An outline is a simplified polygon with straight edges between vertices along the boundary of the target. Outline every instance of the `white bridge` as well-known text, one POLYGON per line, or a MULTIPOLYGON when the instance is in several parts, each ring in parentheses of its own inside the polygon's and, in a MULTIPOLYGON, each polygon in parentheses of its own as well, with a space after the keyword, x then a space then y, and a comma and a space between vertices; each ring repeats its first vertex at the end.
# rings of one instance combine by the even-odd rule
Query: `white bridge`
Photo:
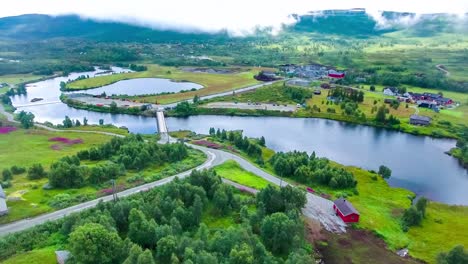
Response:
POLYGON ((170 136, 169 138, 168 131, 168 130, 165 118, 164 113, 162 109, 158 109, 156 113, 158 131, 161 136, 160 142, 169 142, 170 136))

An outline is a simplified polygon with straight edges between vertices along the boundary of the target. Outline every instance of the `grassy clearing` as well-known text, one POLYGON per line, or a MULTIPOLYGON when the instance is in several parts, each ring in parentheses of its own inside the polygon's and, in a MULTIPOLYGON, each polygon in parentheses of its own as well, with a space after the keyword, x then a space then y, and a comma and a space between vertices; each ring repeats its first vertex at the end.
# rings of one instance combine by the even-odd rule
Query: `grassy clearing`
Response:
POLYGON ((286 95, 283 90, 284 88, 282 83, 275 84, 264 87, 254 90, 227 96, 219 97, 208 100, 205 102, 218 102, 222 101, 227 102, 249 102, 247 101, 256 102, 261 102, 265 103, 272 102, 282 104, 296 104, 296 102, 292 100, 290 96, 286 95))
MULTIPOLYGON (((102 144, 111 138, 111 136, 89 133, 67 132, 51 132, 43 130, 26 130, 20 129, 9 134, 0 135, 0 149, 7 150, 0 153, 0 171, 15 165, 22 166, 27 168, 36 162, 43 165, 47 171, 50 165, 63 156, 72 155, 81 150, 102 144), (60 150, 53 150, 51 146, 58 143, 48 141, 49 138, 58 136, 74 139, 79 138, 83 140, 83 144, 63 145, 60 150)), ((57 194, 68 194, 73 200, 72 204, 96 198, 101 190, 110 186, 87 186, 77 189, 60 189, 46 190, 41 188, 48 182, 47 178, 36 180, 27 180, 27 173, 13 176, 12 187, 4 189, 10 199, 8 202, 9 214, 0 218, 0 224, 30 217, 55 210, 50 203, 57 194)), ((204 162, 206 158, 202 152, 195 150, 189 150, 189 157, 179 162, 157 166, 151 166, 139 172, 128 170, 126 175, 117 178, 117 184, 127 188, 177 174, 197 166, 204 162), (136 179, 130 183, 129 179, 136 179)), ((84 161, 83 165, 96 166, 99 162, 84 161)))
POLYGON ((15 165, 28 167, 35 163, 40 163, 47 167, 53 162, 61 157, 68 155, 72 155, 80 151, 103 143, 111 139, 111 136, 99 134, 68 132, 52 132, 44 130, 35 129, 27 130, 20 129, 8 134, 0 135, 0 149, 5 150, 0 153, 0 169, 10 168, 11 166, 15 165), (79 138, 83 140, 83 144, 67 145, 63 145, 61 150, 53 150, 51 146, 58 143, 47 140, 53 137, 65 137, 73 139, 79 138))
POLYGON ((214 167, 215 170, 220 177, 228 179, 240 184, 259 190, 264 188, 271 183, 252 173, 245 170, 236 162, 232 160, 229 160, 220 165, 214 167))
POLYGON ((121 135, 123 135, 125 136, 129 134, 128 130, 110 125, 105 125, 101 126, 97 125, 89 125, 85 126, 82 126, 69 128, 65 128, 62 130, 71 130, 90 131, 96 131, 110 133, 121 135))
POLYGON ((46 247, 48 248, 36 249, 25 253, 21 253, 9 258, 2 263, 4 264, 53 264, 57 263, 57 261, 55 255, 55 249, 52 247, 46 247))
POLYGON ((355 227, 373 231, 377 236, 382 237, 390 249, 395 250, 406 247, 408 248, 411 256, 434 264, 436 255, 443 251, 448 251, 454 246, 459 244, 468 245, 468 238, 462 231, 468 223, 468 207, 464 206, 453 206, 432 202, 429 203, 427 209, 427 216, 423 221, 421 226, 411 227, 408 233, 403 232, 399 222, 404 210, 409 207, 411 203, 409 198, 415 194, 407 190, 399 188, 392 188, 382 179, 378 175, 374 180, 371 173, 358 168, 350 167, 346 168, 353 172, 358 182, 357 188, 360 195, 349 196, 349 199, 361 214, 360 222, 355 227))
POLYGON ((11 75, 4 75, 0 76, 0 83, 17 84, 31 81, 38 80, 44 77, 44 76, 39 75, 27 74, 13 74, 11 75))
POLYGON ((109 75, 86 79, 73 82, 67 85, 67 89, 75 90, 88 89, 103 86, 123 80, 138 78, 165 78, 177 81, 188 81, 200 84, 205 87, 197 91, 193 91, 182 93, 154 96, 136 96, 132 98, 138 101, 148 103, 158 103, 163 104, 170 103, 192 98, 196 95, 200 96, 219 93, 259 83, 252 77, 262 69, 258 68, 252 69, 246 67, 243 72, 231 74, 191 73, 193 72, 183 71, 174 67, 168 67, 153 65, 148 65, 148 70, 143 72, 137 72, 109 75))

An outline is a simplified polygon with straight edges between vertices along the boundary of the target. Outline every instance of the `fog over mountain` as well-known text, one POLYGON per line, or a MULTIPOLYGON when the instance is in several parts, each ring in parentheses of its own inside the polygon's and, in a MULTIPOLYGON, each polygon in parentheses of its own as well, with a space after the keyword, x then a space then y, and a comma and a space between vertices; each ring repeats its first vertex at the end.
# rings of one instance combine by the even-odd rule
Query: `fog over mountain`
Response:
MULTIPOLYGON (((415 24, 424 14, 439 13, 448 13, 460 18, 460 22, 467 22, 463 18, 468 11, 468 0, 453 0, 448 4, 442 1, 380 1, 364 0, 348 1, 344 0, 312 1, 297 0, 283 1, 270 1, 266 0, 252 1, 241 0, 237 1, 211 0, 190 1, 186 0, 158 1, 141 0, 123 1, 99 0, 101 1, 81 0, 60 1, 48 0, 25 0, 17 1, 7 0, 2 2, 0 17, 10 16, 33 13, 55 15, 75 14, 85 18, 89 18, 106 21, 122 22, 157 29, 167 29, 185 32, 206 32, 211 33, 225 30, 232 35, 246 35, 252 33, 257 29, 268 29, 274 34, 279 32, 285 25, 291 25, 297 23, 297 15, 305 15, 312 11, 340 9, 365 8, 367 14, 377 22, 378 27, 385 28, 392 26, 406 26, 415 24), (404 16, 389 17, 383 16, 383 11, 409 12, 413 14, 404 16)), ((323 15, 320 11, 314 15, 323 15)))

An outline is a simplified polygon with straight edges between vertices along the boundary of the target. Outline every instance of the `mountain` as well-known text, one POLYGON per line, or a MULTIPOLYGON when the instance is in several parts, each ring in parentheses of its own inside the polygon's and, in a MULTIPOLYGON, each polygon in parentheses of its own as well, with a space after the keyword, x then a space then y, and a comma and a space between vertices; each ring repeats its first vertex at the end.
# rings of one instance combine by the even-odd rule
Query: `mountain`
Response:
POLYGON ((105 22, 88 19, 84 19, 74 15, 58 16, 53 16, 33 14, 19 16, 0 18, 0 38, 8 38, 20 40, 36 40, 56 38, 79 38, 109 42, 113 41, 120 42, 176 42, 199 41, 214 38, 226 38, 227 34, 223 32, 216 34, 211 34, 198 32, 192 33, 184 33, 171 30, 159 30, 117 22, 105 22))

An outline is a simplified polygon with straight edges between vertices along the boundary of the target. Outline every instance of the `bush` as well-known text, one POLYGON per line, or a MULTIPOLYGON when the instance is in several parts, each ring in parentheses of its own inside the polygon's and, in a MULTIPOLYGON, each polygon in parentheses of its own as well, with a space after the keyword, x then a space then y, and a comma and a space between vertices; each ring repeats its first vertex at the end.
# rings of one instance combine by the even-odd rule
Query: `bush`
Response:
POLYGON ((8 181, 12 179, 13 177, 13 176, 12 172, 8 169, 4 169, 2 172, 2 175, 3 181, 8 181))
POLYGON ((20 167, 15 165, 11 167, 11 172, 15 175, 21 174, 25 172, 26 172, 26 168, 24 167, 20 167))
POLYGON ((31 180, 39 179, 44 177, 47 175, 44 169, 41 164, 34 164, 29 168, 27 178, 31 180))

